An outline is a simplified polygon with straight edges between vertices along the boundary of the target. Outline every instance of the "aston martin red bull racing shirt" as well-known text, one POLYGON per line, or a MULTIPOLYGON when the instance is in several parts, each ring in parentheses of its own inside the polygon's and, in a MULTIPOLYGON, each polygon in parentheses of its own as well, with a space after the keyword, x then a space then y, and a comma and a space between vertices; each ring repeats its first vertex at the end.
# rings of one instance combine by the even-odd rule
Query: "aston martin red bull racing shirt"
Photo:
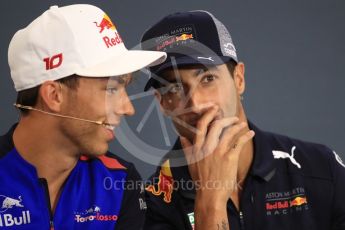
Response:
MULTIPOLYGON (((228 217, 231 230, 311 230, 345 230, 345 165, 340 158, 337 153, 322 145, 309 143, 283 136, 262 131, 250 124, 251 129, 255 130, 254 145, 254 159, 244 185, 240 201, 240 208, 236 208, 230 199, 227 204, 228 217)), ((152 177, 150 183, 146 188, 147 213, 144 229, 151 230, 194 229, 194 210, 195 188, 186 166, 172 167, 184 157, 178 140, 172 151, 167 154, 163 161, 162 165, 152 177)))
POLYGON ((5 135, 0 137, 0 229, 33 230, 44 230, 53 229, 57 230, 116 229, 137 230, 142 228, 146 206, 144 199, 144 190, 140 183, 141 179, 133 165, 109 153, 102 157, 94 159, 81 158, 64 183, 54 215, 51 212, 47 183, 44 178, 38 178, 36 168, 23 159, 14 146, 12 140, 13 128, 5 135))

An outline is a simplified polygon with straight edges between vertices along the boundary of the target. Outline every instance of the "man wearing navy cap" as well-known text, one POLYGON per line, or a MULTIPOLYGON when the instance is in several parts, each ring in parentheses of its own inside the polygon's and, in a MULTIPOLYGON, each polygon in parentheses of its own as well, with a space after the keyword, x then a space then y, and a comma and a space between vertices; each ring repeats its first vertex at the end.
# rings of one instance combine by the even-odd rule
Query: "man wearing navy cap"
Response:
POLYGON ((148 208, 145 229, 226 229, 237 230, 305 229, 322 230, 329 229, 336 230, 345 229, 345 200, 343 196, 345 192, 345 165, 336 153, 323 145, 310 143, 263 131, 258 128, 247 119, 241 100, 245 89, 245 65, 238 60, 235 47, 227 28, 210 13, 205 11, 192 11, 172 14, 165 17, 146 31, 142 39, 144 49, 167 52, 168 56, 167 60, 158 66, 151 67, 151 77, 144 90, 155 87, 155 94, 160 103, 163 113, 171 118, 180 136, 174 147, 162 160, 162 164, 152 178, 153 183, 146 187, 148 208))

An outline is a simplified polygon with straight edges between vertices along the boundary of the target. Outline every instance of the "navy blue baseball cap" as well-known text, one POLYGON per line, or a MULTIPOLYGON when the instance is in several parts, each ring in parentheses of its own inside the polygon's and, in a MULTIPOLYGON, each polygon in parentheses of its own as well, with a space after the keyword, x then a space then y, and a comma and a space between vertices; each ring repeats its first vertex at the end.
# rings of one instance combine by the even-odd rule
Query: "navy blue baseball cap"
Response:
POLYGON ((146 85, 144 90, 147 91, 150 87, 154 87, 160 80, 159 74, 163 71, 174 66, 178 66, 198 64, 206 65, 216 65, 223 64, 231 60, 238 62, 236 50, 229 32, 223 24, 209 12, 200 10, 198 11, 178 12, 165 17, 148 29, 143 35, 141 42, 142 49, 146 50, 163 51, 168 54, 166 61, 156 66, 149 68, 151 75, 149 80, 146 85))

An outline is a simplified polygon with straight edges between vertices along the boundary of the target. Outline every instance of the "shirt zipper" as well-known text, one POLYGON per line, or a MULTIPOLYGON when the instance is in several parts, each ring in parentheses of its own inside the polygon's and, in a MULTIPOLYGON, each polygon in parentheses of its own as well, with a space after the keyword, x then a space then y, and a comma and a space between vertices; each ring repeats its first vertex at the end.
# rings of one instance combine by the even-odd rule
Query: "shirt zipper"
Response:
POLYGON ((49 216, 49 220, 50 230, 54 230, 53 211, 52 213, 52 211, 50 199, 48 184, 47 180, 45 178, 41 178, 39 179, 42 185, 43 185, 45 196, 46 194, 46 201, 48 208, 49 216))
POLYGON ((246 229, 244 227, 244 217, 242 211, 239 212, 240 220, 240 229, 242 230, 246 229))

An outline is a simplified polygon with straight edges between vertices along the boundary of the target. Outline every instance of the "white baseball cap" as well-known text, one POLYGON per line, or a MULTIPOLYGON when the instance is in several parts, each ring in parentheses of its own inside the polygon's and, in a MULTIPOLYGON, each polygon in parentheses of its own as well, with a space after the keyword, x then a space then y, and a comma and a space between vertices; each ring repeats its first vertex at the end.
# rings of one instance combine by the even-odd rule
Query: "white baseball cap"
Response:
POLYGON ((16 91, 19 91, 35 87, 48 80, 57 80, 75 74, 86 77, 108 77, 126 74, 139 70, 145 67, 160 64, 166 59, 166 53, 155 51, 127 50, 115 26, 107 15, 100 8, 90 5, 80 4, 61 7, 53 6, 36 19, 25 28, 17 32, 13 37, 10 43, 8 53, 8 59, 12 77, 16 91))

